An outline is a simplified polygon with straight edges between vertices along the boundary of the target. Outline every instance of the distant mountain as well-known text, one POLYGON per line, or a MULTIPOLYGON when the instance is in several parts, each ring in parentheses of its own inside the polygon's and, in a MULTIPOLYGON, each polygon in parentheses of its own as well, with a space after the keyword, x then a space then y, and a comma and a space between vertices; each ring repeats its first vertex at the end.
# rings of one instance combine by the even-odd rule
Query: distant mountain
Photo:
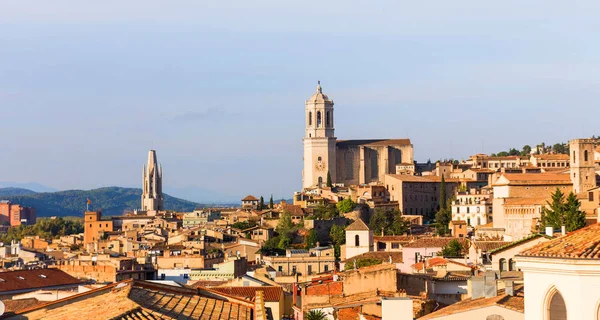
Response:
POLYGON ((174 196, 183 198, 200 203, 212 203, 219 204, 234 203, 239 204, 240 200, 244 196, 226 194, 216 191, 193 186, 187 187, 167 187, 165 186, 163 190, 168 193, 174 196))
POLYGON ((57 189, 40 184, 36 182, 31 182, 25 183, 6 181, 0 181, 0 188, 17 188, 30 190, 36 192, 53 192, 58 191, 57 189))
POLYGON ((0 188, 0 198, 6 196, 19 196, 35 194, 37 192, 28 189, 18 188, 8 187, 6 188, 0 188))
MULTIPOLYGON (((0 198, 26 206, 34 207, 38 216, 82 216, 86 208, 86 203, 87 199, 91 200, 90 210, 96 210, 102 208, 103 214, 108 215, 121 215, 126 211, 132 211, 140 207, 142 189, 133 188, 107 187, 90 190, 72 190, 53 192, 36 193, 30 190, 10 188, 15 192, 20 192, 20 194, 7 194, 9 188, 0 189, 0 198)), ((185 211, 192 211, 194 208, 203 206, 197 203, 177 198, 164 194, 164 205, 166 210, 185 211)))

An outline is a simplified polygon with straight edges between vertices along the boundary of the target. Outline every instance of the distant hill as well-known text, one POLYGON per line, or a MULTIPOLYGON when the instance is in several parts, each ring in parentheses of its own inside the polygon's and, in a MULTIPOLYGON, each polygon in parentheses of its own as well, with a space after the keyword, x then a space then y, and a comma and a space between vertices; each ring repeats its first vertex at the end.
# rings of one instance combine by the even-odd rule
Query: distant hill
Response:
MULTIPOLYGON (((87 199, 91 200, 90 210, 96 210, 102 208, 103 214, 108 215, 121 215, 126 211, 131 211, 140 207, 141 189, 133 188, 107 187, 90 190, 72 190, 53 192, 36 193, 30 190, 15 188, 0 188, 0 196, 1 200, 9 200, 15 203, 36 208, 37 216, 41 217, 54 216, 82 216, 86 208, 86 203, 87 199)), ((200 204, 193 202, 177 198, 164 194, 164 205, 166 210, 185 211, 191 211, 197 207, 203 207, 200 204)))
POLYGON ((30 190, 36 192, 55 192, 60 190, 57 190, 57 189, 47 186, 41 184, 36 182, 28 182, 24 183, 22 182, 4 181, 0 181, 0 188, 18 188, 30 190))
POLYGON ((4 196, 19 196, 35 194, 37 192, 28 189, 20 188, 6 187, 8 188, 0 188, 0 198, 4 196))

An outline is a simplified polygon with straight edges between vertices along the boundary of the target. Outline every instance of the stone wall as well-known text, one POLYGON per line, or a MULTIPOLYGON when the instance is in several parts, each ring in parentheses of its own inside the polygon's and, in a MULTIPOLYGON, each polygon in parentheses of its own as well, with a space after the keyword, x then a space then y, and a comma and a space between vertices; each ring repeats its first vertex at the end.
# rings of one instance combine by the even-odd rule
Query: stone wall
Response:
POLYGON ((345 272, 343 291, 344 295, 348 295, 372 291, 384 291, 393 292, 397 291, 397 271, 394 265, 378 265, 376 266, 366 267, 355 270, 345 272))

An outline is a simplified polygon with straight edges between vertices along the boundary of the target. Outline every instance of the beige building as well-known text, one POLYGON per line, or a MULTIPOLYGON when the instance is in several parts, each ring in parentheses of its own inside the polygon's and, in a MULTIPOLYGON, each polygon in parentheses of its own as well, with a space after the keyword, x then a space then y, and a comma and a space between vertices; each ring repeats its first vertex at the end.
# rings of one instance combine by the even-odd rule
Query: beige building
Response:
MULTIPOLYGON (((433 214, 439 210, 439 201, 441 177, 437 176, 419 176, 390 174, 385 176, 384 184, 389 194, 389 200, 392 202, 397 201, 400 210, 403 214, 412 215, 422 215, 433 214)), ((445 179, 446 187, 446 193, 449 197, 457 191, 458 183, 457 179, 445 179)))
POLYGON ((414 162, 413 153, 413 147, 409 139, 387 139, 353 140, 338 141, 334 133, 334 102, 328 96, 323 93, 319 82, 316 92, 305 103, 306 122, 305 127, 305 135, 303 139, 304 151, 303 188, 308 188, 325 185, 329 173, 333 183, 348 185, 356 184, 365 184, 383 181, 385 174, 395 174, 397 165, 414 162))
POLYGON ((299 274, 302 275, 308 275, 317 274, 334 270, 335 266, 335 259, 333 247, 316 247, 309 250, 301 249, 286 249, 286 256, 262 256, 261 258, 264 264, 273 268, 276 270, 278 276, 287 276, 299 274))
POLYGON ((452 213, 452 220, 465 220, 469 226, 474 227, 481 226, 493 221, 492 208, 492 194, 488 188, 479 190, 472 189, 468 192, 458 192, 455 199, 452 203, 451 211, 452 213))

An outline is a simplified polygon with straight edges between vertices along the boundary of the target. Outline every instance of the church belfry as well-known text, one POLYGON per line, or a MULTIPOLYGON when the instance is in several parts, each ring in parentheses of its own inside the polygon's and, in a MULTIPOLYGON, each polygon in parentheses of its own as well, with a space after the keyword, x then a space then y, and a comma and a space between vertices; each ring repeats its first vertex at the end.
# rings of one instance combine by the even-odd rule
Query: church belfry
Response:
POLYGON ((303 188, 307 188, 317 186, 325 186, 328 173, 334 183, 336 180, 336 138, 334 135, 334 103, 327 95, 323 94, 319 80, 315 93, 305 103, 305 135, 303 140, 304 148, 304 153, 303 188))
POLYGON ((143 181, 141 201, 142 211, 157 211, 164 210, 163 204, 162 185, 162 167, 158 165, 155 150, 149 150, 147 165, 144 165, 143 170, 143 181))
POLYGON ((594 153, 594 147, 595 141, 592 139, 575 139, 570 141, 569 142, 571 179, 573 183, 573 192, 578 193, 585 192, 597 186, 596 179, 594 153))

